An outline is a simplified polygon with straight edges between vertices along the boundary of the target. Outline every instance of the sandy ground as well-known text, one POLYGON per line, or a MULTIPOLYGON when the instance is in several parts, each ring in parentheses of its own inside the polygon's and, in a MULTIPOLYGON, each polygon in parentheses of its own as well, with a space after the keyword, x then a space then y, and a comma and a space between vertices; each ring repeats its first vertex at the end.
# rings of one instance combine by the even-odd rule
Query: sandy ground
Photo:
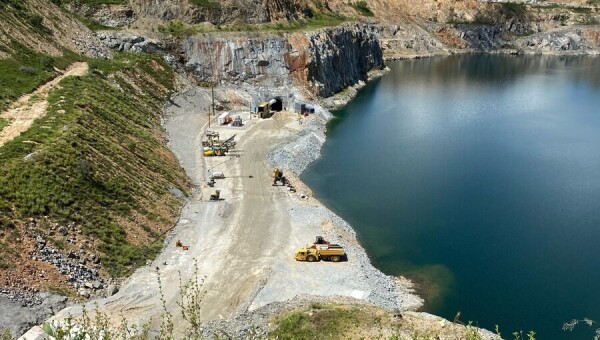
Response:
MULTIPOLYGON (((294 194, 285 186, 272 186, 272 165, 267 160, 268 153, 277 148, 289 148, 303 150, 298 139, 309 126, 324 126, 326 119, 317 115, 311 116, 301 126, 293 113, 280 112, 270 119, 264 120, 254 117, 242 128, 212 127, 224 139, 236 134, 237 148, 224 157, 203 158, 201 150, 202 134, 206 128, 207 118, 204 109, 210 99, 209 91, 188 87, 173 98, 173 104, 167 110, 165 126, 169 134, 169 145, 196 186, 192 195, 182 210, 180 219, 161 253, 153 263, 139 269, 125 282, 118 293, 110 297, 89 302, 86 310, 99 309, 119 321, 123 314, 132 325, 151 321, 158 328, 162 306, 158 280, 159 274, 166 307, 174 315, 176 337, 184 337, 185 324, 178 307, 180 282, 193 278, 196 272, 205 292, 201 305, 201 321, 228 319, 274 302, 290 300, 298 296, 347 296, 386 308, 413 309, 421 305, 421 299, 412 294, 411 289, 373 268, 350 227, 310 196, 310 190, 303 185, 293 173, 286 173, 298 189, 294 194), (321 262, 317 263, 297 262, 293 257, 295 249, 313 241, 316 235, 322 235, 334 242, 342 244, 348 253, 348 262, 337 263, 321 262), (217 180, 215 188, 221 190, 221 201, 208 201, 211 189, 205 184, 210 171, 222 171, 227 178, 217 180), (189 251, 176 246, 177 240, 188 246, 189 251)), ((81 314, 81 306, 71 306, 55 315, 56 320, 81 314)), ((25 338, 35 338, 33 329, 25 338)))
POLYGON ((46 83, 33 92, 23 96, 13 103, 10 109, 0 114, 0 117, 9 121, 9 124, 0 131, 0 147, 12 140, 28 129, 33 124, 34 120, 44 116, 47 110, 48 104, 47 98, 50 91, 56 87, 65 78, 71 76, 81 76, 86 74, 89 69, 88 64, 83 62, 78 62, 69 66, 65 72, 46 83))

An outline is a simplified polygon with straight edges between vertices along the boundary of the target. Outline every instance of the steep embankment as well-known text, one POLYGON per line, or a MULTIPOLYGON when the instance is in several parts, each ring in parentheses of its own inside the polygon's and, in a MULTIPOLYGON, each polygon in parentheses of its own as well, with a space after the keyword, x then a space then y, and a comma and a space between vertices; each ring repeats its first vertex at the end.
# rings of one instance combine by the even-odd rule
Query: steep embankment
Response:
POLYGON ((155 255, 162 245, 161 237, 175 222, 189 183, 173 154, 167 149, 160 118, 163 103, 174 88, 174 72, 158 56, 118 56, 111 61, 87 57, 112 55, 87 28, 48 1, 0 1, 2 23, 0 27, 1 75, 0 112, 14 108, 1 114, 0 125, 3 136, 20 126, 18 133, 12 133, 0 148, 0 324, 22 329, 16 323, 37 322, 12 309, 12 302, 49 314, 51 307, 40 307, 46 297, 35 293, 50 290, 72 296, 101 294, 112 289, 110 277, 122 276, 155 255), (89 63, 90 72, 61 77, 61 70, 76 62, 89 63), (17 99, 27 93, 28 104, 19 109, 17 99))

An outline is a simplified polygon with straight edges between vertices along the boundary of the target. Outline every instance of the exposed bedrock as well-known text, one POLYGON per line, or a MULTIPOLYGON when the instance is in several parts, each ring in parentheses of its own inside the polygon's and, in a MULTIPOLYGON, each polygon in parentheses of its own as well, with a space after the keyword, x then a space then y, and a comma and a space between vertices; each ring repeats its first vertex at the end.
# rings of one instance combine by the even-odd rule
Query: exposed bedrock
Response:
POLYGON ((184 39, 179 46, 179 57, 184 64, 186 70, 200 82, 219 80, 223 81, 259 83, 284 81, 289 75, 315 92, 325 97, 367 78, 367 73, 371 68, 384 68, 382 50, 377 35, 378 28, 372 25, 360 24, 347 24, 341 26, 303 33, 297 33, 281 36, 276 35, 258 36, 197 35, 184 39))

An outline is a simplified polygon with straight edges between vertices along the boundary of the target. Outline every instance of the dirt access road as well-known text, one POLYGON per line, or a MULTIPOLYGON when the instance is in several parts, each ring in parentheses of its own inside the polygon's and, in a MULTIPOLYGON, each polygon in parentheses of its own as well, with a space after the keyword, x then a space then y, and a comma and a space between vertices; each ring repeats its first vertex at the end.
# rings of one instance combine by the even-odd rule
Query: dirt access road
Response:
POLYGON ((8 120, 9 124, 0 131, 0 147, 12 140, 31 127, 35 119, 42 117, 46 114, 48 106, 47 98, 50 91, 56 87, 65 78, 71 76, 82 76, 88 73, 89 67, 87 63, 83 62, 78 62, 71 65, 61 74, 50 81, 41 86, 33 92, 23 96, 13 103, 10 109, 0 114, 0 118, 8 120))
MULTIPOLYGON (((219 129, 222 139, 237 133, 238 144, 235 151, 226 156, 204 159, 201 155, 201 132, 207 120, 199 113, 184 109, 191 103, 179 103, 177 112, 171 115, 166 125, 171 140, 170 145, 189 175, 197 185, 192 197, 182 210, 181 217, 164 250, 152 264, 137 270, 124 284, 118 293, 108 298, 87 303, 87 310, 99 309, 118 318, 123 314, 132 324, 141 323, 153 319, 157 324, 162 313, 158 281, 160 277, 167 308, 178 318, 180 314, 178 305, 180 279, 185 282, 192 278, 197 267, 198 279, 204 282, 205 296, 202 302, 202 320, 227 318, 241 308, 258 290, 265 279, 274 260, 291 254, 282 253, 281 244, 289 244, 290 224, 286 211, 287 188, 271 186, 271 167, 266 164, 266 153, 293 133, 281 121, 271 120, 251 124, 243 129, 219 129), (221 190, 222 201, 214 202, 208 200, 211 189, 205 185, 208 169, 225 172, 226 178, 218 181, 216 187, 221 190), (177 240, 190 247, 187 251, 175 245, 177 240)), ((81 306, 75 306, 59 312, 54 318, 60 319, 81 314, 81 306)), ((183 320, 174 319, 177 327, 183 320)))
MULTIPOLYGON (((267 155, 271 150, 285 146, 297 150, 302 150, 296 139, 300 132, 320 117, 312 116, 301 126, 295 119, 295 114, 282 112, 267 120, 253 119, 243 128, 217 127, 221 140, 236 134, 237 148, 224 157, 202 158, 202 134, 206 126, 206 114, 198 112, 210 102, 210 95, 207 90, 195 89, 186 95, 175 96, 167 114, 165 125, 170 137, 169 145, 196 186, 192 195, 182 210, 179 222, 166 241, 166 246, 154 262, 135 271, 115 295, 87 303, 86 310, 99 309, 112 317, 117 324, 123 315, 130 324, 143 324, 150 320, 154 329, 159 328, 162 306, 158 280, 160 276, 165 304, 174 317, 176 338, 184 338, 185 321, 181 319, 180 302, 180 282, 196 279, 203 284, 202 290, 206 292, 201 303, 201 321, 227 319, 278 301, 286 301, 299 296, 341 296, 353 298, 387 308, 416 308, 422 301, 412 294, 410 289, 375 269, 347 224, 317 201, 304 193, 309 192, 294 174, 286 173, 299 190, 294 194, 285 187, 272 186, 272 165, 267 162, 267 155), (342 244, 348 253, 349 261, 340 263, 321 262, 317 263, 296 262, 293 256, 295 249, 312 241, 316 235, 322 235, 334 242, 342 244), (212 188, 205 186, 209 171, 222 171, 227 178, 218 180, 214 189, 220 189, 222 200, 214 203, 208 200, 212 188), (176 246, 177 240, 188 246, 189 251, 176 246)), ((82 306, 72 306, 58 313, 53 319, 59 320, 82 314, 82 306)))

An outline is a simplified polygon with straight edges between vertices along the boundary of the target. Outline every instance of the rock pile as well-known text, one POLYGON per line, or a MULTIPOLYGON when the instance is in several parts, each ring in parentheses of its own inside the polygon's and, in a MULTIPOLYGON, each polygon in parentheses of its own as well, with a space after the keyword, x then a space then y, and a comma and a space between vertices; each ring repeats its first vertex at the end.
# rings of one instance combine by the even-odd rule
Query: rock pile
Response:
POLYGON ((98 39, 89 31, 75 33, 72 39, 73 46, 80 52, 85 55, 90 57, 107 59, 111 58, 110 50, 106 47, 99 43, 98 39))
POLYGON ((307 124, 303 125, 303 129, 299 131, 294 141, 272 151, 267 155, 267 159, 272 163, 283 169, 292 171, 298 174, 302 173, 308 165, 320 157, 320 151, 325 139, 326 123, 332 117, 329 112, 319 105, 313 105, 315 108, 315 119, 309 120, 307 124))
POLYGON ((155 40, 153 40, 143 36, 122 32, 101 31, 96 33, 98 38, 106 47, 122 52, 143 52, 152 53, 165 50, 162 42, 155 40))
MULTIPOLYGON (((53 223, 46 236, 37 226, 36 219, 31 219, 28 225, 27 236, 36 241, 36 249, 29 252, 29 259, 36 261, 42 261, 52 264, 57 270, 61 274, 67 277, 67 283, 75 289, 83 297, 88 298, 92 295, 99 295, 104 292, 101 290, 107 286, 106 280, 101 276, 99 271, 102 267, 100 258, 96 255, 85 250, 89 247, 89 241, 84 242, 79 244, 79 251, 62 251, 51 245, 47 241, 48 236, 55 236, 66 239, 67 243, 76 246, 78 242, 77 238, 77 234, 81 232, 78 226, 73 223, 66 226, 53 223)), ((38 274, 42 279, 44 276, 44 272, 38 274)))

